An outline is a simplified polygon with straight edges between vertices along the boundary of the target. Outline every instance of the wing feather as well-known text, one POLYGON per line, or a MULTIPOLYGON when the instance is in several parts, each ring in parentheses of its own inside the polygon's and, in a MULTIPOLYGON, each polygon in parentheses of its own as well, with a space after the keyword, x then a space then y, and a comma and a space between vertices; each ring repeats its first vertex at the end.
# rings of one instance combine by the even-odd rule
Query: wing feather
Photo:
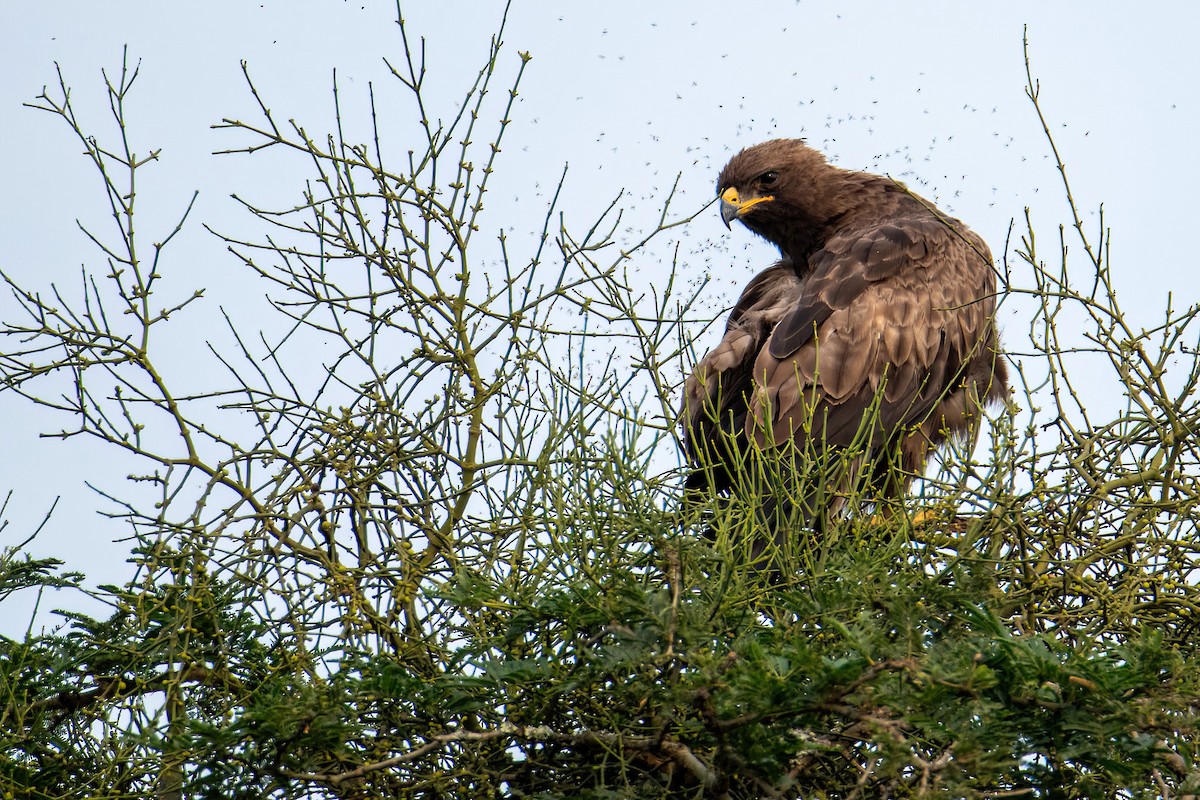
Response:
POLYGON ((889 221, 867 229, 838 234, 809 260, 810 271, 800 286, 790 312, 784 315, 757 356, 752 372, 753 387, 745 435, 765 444, 768 431, 775 444, 822 430, 826 445, 847 445, 857 435, 882 386, 874 434, 885 434, 928 417, 956 380, 961 380, 963 367, 987 336, 994 305, 995 279, 985 247, 979 239, 933 216, 889 221))
POLYGON ((801 282, 790 263, 783 262, 762 272, 748 284, 731 313, 722 340, 700 360, 685 383, 685 445, 694 462, 711 463, 713 454, 719 462, 724 455, 723 432, 735 438, 744 438, 743 432, 748 413, 748 394, 753 391, 753 365, 780 320, 793 310, 801 291, 801 282))

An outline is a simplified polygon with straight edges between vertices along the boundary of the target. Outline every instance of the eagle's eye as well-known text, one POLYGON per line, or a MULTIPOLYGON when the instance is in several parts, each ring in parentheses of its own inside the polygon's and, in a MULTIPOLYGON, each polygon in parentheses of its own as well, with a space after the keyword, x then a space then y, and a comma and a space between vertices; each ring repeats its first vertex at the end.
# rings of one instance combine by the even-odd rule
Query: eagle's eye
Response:
POLYGON ((758 182, 763 185, 768 186, 774 184, 779 177, 779 173, 776 171, 769 171, 759 177, 758 182))

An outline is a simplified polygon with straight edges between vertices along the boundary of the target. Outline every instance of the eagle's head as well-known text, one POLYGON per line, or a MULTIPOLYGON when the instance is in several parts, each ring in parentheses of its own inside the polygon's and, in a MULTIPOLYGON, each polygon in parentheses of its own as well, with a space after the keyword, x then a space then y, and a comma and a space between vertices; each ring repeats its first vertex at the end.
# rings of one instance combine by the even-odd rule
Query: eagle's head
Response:
POLYGON ((753 231, 777 245, 787 255, 798 261, 806 257, 806 246, 840 209, 837 197, 831 197, 828 189, 830 173, 843 172, 828 164, 820 153, 810 148, 801 139, 778 139, 746 148, 732 158, 718 177, 717 193, 720 199, 721 216, 727 227, 735 220, 739 220, 753 231))

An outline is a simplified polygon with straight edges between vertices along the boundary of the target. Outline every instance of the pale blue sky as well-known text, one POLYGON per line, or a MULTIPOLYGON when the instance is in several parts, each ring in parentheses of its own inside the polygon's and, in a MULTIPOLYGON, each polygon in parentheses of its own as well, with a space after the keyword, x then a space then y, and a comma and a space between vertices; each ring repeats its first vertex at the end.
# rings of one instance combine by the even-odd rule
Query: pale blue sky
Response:
MULTIPOLYGON (((510 13, 501 79, 515 75, 519 49, 532 54, 491 195, 494 226, 531 235, 565 161, 571 166, 563 207, 579 223, 593 217, 623 188, 632 207, 626 218, 646 221, 677 173, 683 173, 681 211, 711 198, 715 176, 732 151, 773 136, 803 136, 843 167, 892 173, 967 221, 1001 253, 1010 221, 1032 206, 1036 218, 1051 227, 1066 218, 1057 175, 1024 89, 1021 31, 1027 23, 1044 104, 1089 224, 1104 202, 1118 278, 1128 304, 1150 324, 1173 286, 1181 304, 1200 300, 1200 279, 1181 251, 1193 232, 1191 192, 1200 182, 1194 143, 1200 115, 1200 61, 1194 40, 1200 8, 1191 2, 1138 7, 1125 3, 644 2, 558 3, 516 1, 510 13)), ((344 108, 365 110, 367 82, 389 83, 381 58, 401 55, 392 3, 280 0, 219 3, 8 3, 0 36, 0 147, 9 155, 0 202, 0 267, 29 284, 68 283, 97 258, 73 220, 104 229, 105 213, 96 179, 65 126, 47 114, 21 108, 63 69, 81 117, 109 134, 99 69, 119 70, 122 45, 142 64, 130 122, 137 149, 162 148, 162 159, 141 184, 143 232, 165 232, 198 189, 193 220, 176 245, 167 288, 207 284, 212 303, 239 304, 255 291, 201 222, 233 230, 248 226, 229 194, 290 202, 302 181, 273 160, 209 155, 239 140, 209 127, 224 117, 251 117, 254 107, 238 67, 244 58, 272 109, 320 131, 330 126, 332 70, 337 68, 344 108)), ((87 571, 93 584, 125 575, 124 526, 95 514, 106 505, 83 482, 119 492, 131 466, 92 444, 39 439, 37 433, 69 424, 34 412, 20 398, 0 395, 0 446, 7 455, 0 470, 0 491, 15 490, 0 547, 24 538, 57 495, 61 508, 31 550, 87 571)), ((431 96, 446 95, 436 113, 449 114, 476 71, 500 15, 497 2, 406 3, 410 34, 427 36, 431 96)), ((713 276, 705 305, 716 315, 772 253, 743 230, 726 233, 715 212, 679 234, 686 270, 713 276)), ((210 366, 204 326, 174 342, 181 379, 201 379, 210 366)), ((1009 343, 1025 336, 1019 306, 1005 309, 1009 343)), ((406 109, 383 107, 401 130, 406 109)), ((12 308, 0 297, 0 317, 12 308)))

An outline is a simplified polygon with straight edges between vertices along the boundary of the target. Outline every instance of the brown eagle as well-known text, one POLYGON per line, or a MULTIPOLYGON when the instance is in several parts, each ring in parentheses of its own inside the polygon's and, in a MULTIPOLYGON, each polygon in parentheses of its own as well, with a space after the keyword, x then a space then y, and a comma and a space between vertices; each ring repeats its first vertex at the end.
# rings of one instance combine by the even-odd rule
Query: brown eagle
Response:
POLYGON ((731 312, 723 339, 698 363, 685 386, 685 445, 694 469, 688 487, 738 495, 762 454, 812 460, 815 455, 841 461, 829 485, 801 487, 802 525, 820 528, 822 515, 844 511, 847 496, 855 492, 879 506, 902 496, 938 446, 955 436, 969 437, 976 428, 980 407, 1006 396, 1007 376, 994 319, 996 279, 988 246, 977 234, 890 178, 837 168, 799 139, 783 139, 752 146, 734 156, 717 180, 721 214, 727 228, 735 219, 780 248, 782 258, 750 281, 731 312))

